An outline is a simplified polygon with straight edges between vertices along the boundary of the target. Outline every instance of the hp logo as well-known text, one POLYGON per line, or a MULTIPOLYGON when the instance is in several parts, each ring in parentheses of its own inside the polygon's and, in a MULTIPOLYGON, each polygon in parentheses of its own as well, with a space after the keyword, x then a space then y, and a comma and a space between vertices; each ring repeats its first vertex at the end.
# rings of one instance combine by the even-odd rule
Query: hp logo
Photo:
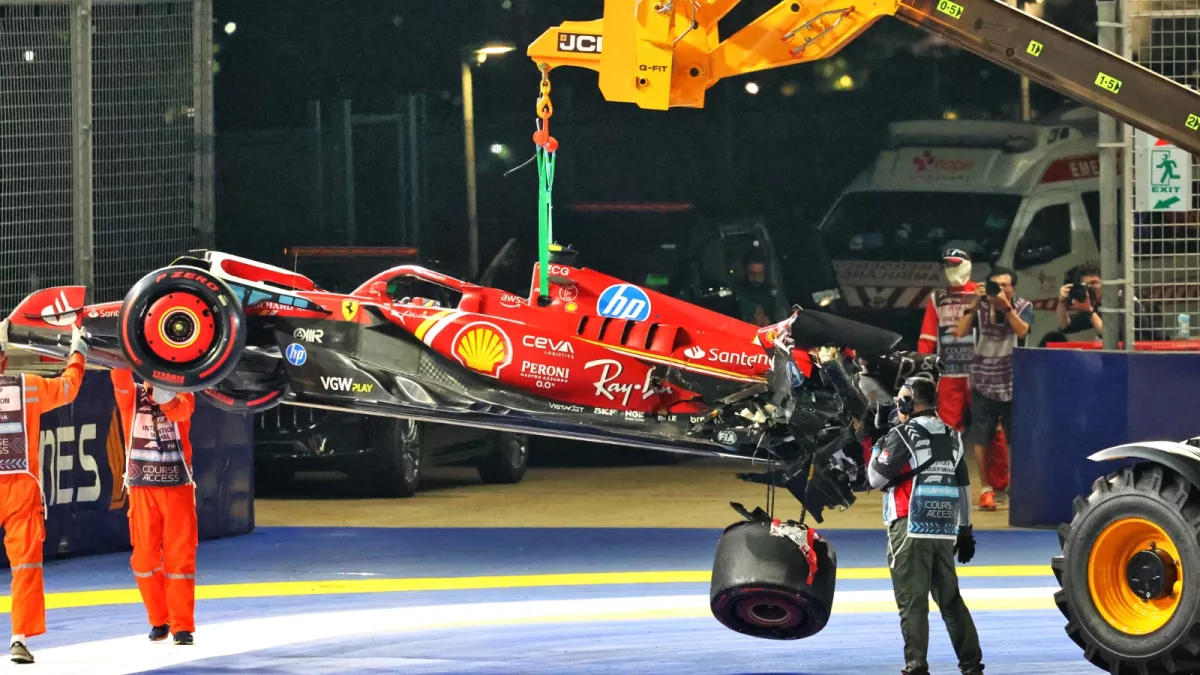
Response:
POLYGON ((304 364, 307 359, 306 349, 301 345, 297 343, 292 343, 286 348, 285 355, 288 361, 293 365, 298 367, 304 364))
POLYGON ((644 321, 649 317, 651 309, 650 299, 642 289, 629 284, 621 284, 608 287, 601 293, 597 305, 599 316, 636 321, 644 321))

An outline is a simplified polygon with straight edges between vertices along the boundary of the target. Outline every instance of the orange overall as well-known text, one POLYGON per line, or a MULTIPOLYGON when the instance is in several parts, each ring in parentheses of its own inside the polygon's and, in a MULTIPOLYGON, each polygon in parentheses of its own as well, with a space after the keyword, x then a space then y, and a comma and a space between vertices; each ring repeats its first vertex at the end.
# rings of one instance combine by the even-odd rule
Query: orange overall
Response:
MULTIPOLYGON (((952 337, 951 333, 968 305, 970 296, 979 284, 970 280, 962 286, 954 286, 932 292, 928 298, 917 351, 927 354, 938 353, 946 370, 938 380, 938 413, 943 422, 961 433, 966 431, 971 397, 968 377, 974 348, 973 340, 967 343, 971 349, 962 349, 963 342, 952 337)), ((1002 427, 998 424, 992 442, 985 452, 986 467, 978 467, 983 484, 1002 491, 1007 489, 1009 484, 1009 456, 1006 438, 1002 427)))
POLYGON ((31 374, 0 377, 0 523, 5 529, 4 546, 12 571, 12 634, 28 637, 45 634, 45 608, 42 565, 45 534, 45 508, 42 495, 39 459, 41 415, 74 401, 79 391, 84 375, 84 356, 73 352, 64 371, 59 377, 47 378, 31 374))
POLYGON ((194 484, 191 479, 190 419, 195 407, 194 394, 182 393, 163 405, 153 404, 144 386, 135 383, 129 370, 113 370, 112 375, 115 396, 126 440, 126 483, 129 494, 129 521, 132 547, 131 565, 152 627, 168 625, 173 632, 193 632, 196 554, 198 535, 194 484), (159 417, 158 432, 154 431, 155 418, 159 417))

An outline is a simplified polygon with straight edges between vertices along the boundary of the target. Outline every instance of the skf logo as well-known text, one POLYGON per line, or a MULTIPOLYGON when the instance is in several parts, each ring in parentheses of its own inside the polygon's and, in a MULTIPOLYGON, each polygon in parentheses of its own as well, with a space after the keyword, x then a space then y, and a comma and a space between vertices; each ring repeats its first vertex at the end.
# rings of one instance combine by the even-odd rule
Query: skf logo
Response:
POLYGON ((494 324, 483 322, 473 322, 464 327, 455 337, 451 344, 452 353, 459 362, 468 368, 498 378, 500 371, 511 362, 512 356, 511 342, 503 330, 494 324))
POLYGON ((566 33, 560 33, 558 40, 558 51, 563 52, 590 53, 600 54, 602 50, 602 37, 598 35, 566 33))
POLYGON ((347 300, 342 302, 342 314, 346 321, 352 321, 357 314, 359 307, 359 302, 351 300, 347 300))

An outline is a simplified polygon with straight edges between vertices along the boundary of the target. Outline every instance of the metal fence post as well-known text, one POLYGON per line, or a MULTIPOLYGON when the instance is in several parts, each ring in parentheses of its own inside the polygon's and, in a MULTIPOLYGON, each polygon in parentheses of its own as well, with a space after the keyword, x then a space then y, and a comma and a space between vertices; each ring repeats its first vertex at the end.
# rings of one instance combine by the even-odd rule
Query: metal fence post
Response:
POLYGON ((94 213, 93 188, 92 49, 92 0, 74 0, 71 9, 71 73, 72 127, 73 259, 74 284, 86 286, 92 294, 95 280, 93 221, 94 213))
MULTIPOLYGON (((1160 174, 1160 166, 1155 164, 1155 154, 1164 151, 1150 145, 1151 136, 1139 132, 1126 131, 1126 201, 1129 220, 1125 246, 1127 294, 1139 293, 1134 315, 1138 323, 1137 334, 1142 340, 1196 340, 1196 323, 1200 316, 1200 219, 1196 218, 1200 194, 1196 188, 1200 170, 1196 156, 1190 156, 1190 196, 1184 200, 1159 200, 1152 194, 1137 194, 1138 186, 1153 193, 1156 182, 1185 178, 1169 167, 1160 174)), ((1136 56, 1139 64, 1195 90, 1200 69, 1200 56, 1195 47, 1196 26, 1200 18, 1200 8, 1196 4, 1166 0, 1124 0, 1125 58, 1136 56)))
POLYGON ((215 244, 214 136, 213 91, 214 84, 213 59, 212 0, 197 0, 193 10, 193 118, 195 134, 195 164, 193 221, 201 247, 210 248, 215 244))
MULTIPOLYGON (((1121 218, 1123 225, 1121 233, 1122 245, 1123 292, 1124 300, 1123 307, 1128 311, 1124 316, 1124 350, 1131 353, 1134 349, 1134 342, 1138 336, 1137 324, 1141 311, 1135 302, 1134 229, 1136 221, 1133 209, 1134 203, 1135 171, 1132 134, 1133 128, 1127 124, 1121 124, 1121 141, 1123 145, 1122 165, 1122 191, 1121 218)), ((1132 0, 1121 0, 1119 9, 1121 32, 1121 56, 1126 59, 1133 59, 1133 34, 1131 4, 1132 0)))
POLYGON ((341 100, 342 112, 343 167, 344 191, 345 189, 346 231, 347 245, 354 246, 356 238, 356 204, 354 166, 354 148, 352 110, 352 103, 350 99, 341 100))
MULTIPOLYGON (((1101 269, 1105 285, 1115 292, 1123 279, 1118 252, 1120 233, 1118 219, 1117 157, 1116 152, 1121 145, 1116 139, 1116 120, 1110 116, 1099 113, 1099 127, 1100 235, 1101 269)), ((1106 325, 1102 337, 1104 350, 1116 350, 1123 331, 1128 331, 1128 326, 1132 321, 1132 314, 1122 313, 1131 303, 1117 303, 1117 293, 1106 293, 1107 310, 1101 314, 1106 325)), ((1115 53, 1118 49, 1116 0, 1097 0, 1098 46, 1115 53)), ((1131 335, 1126 335, 1124 340, 1129 341, 1131 335)))

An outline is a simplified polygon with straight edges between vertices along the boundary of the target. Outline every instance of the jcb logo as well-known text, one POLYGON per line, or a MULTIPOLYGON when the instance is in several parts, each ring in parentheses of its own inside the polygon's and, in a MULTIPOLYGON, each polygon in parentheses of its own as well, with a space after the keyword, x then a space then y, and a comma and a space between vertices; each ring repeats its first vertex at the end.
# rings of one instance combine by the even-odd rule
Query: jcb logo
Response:
POLYGON ((598 54, 602 52, 602 37, 598 35, 564 33, 560 33, 558 40, 558 51, 563 52, 593 53, 598 54))

